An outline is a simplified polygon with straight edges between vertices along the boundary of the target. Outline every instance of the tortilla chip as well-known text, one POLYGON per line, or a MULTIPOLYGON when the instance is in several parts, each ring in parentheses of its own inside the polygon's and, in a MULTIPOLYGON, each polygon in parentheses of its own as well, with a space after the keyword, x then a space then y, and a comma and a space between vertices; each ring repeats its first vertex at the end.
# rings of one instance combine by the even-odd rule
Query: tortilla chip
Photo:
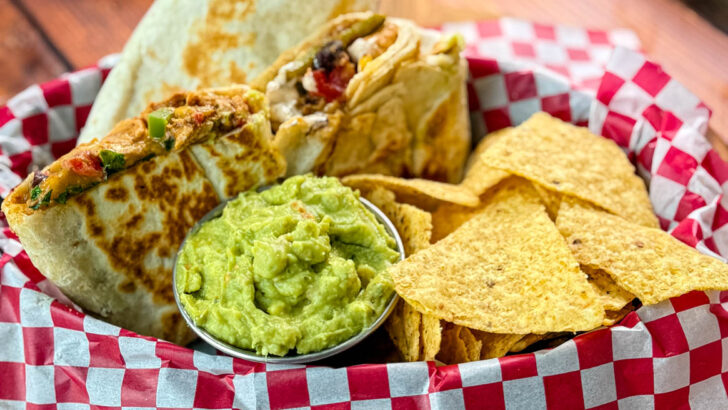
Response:
POLYGON ((469 156, 465 166, 465 172, 467 173, 475 164, 479 159, 482 154, 496 141, 504 134, 508 132, 514 128, 510 127, 507 127, 502 129, 488 133, 480 140, 469 156))
POLYGON ((476 338, 482 342, 482 347, 480 359, 483 360, 505 356, 508 353, 512 346, 525 336, 521 334, 502 334, 485 332, 473 330, 473 333, 476 338))
POLYGON ((442 239, 448 235, 481 211, 481 208, 466 207, 454 204, 444 203, 438 207, 436 211, 432 213, 432 227, 431 242, 435 243, 442 239))
POLYGON ((546 208, 548 214, 552 221, 555 221, 556 219, 562 198, 563 195, 555 191, 546 188, 539 184, 533 184, 540 197, 542 202, 546 208))
POLYGON ((659 229, 647 228, 627 221, 619 217, 587 207, 572 200, 564 200, 561 205, 556 223, 576 258, 581 264, 606 271, 620 287, 635 295, 645 304, 654 304, 672 297, 678 296, 693 290, 728 290, 728 265, 714 258, 702 254, 659 229))
POLYGON ((635 296, 618 286, 608 273, 600 269, 594 269, 584 265, 580 268, 587 274, 589 282, 600 297, 605 310, 610 311, 618 311, 633 301, 635 296))
POLYGON ((377 187, 364 196, 369 200, 383 212, 391 220, 398 232, 402 240, 405 250, 405 255, 410 255, 429 246, 432 232, 432 218, 430 214, 413 206, 405 204, 400 204, 395 201, 395 194, 381 187, 377 187))
POLYGON ((503 170, 491 167, 482 155, 486 150, 505 135, 513 130, 513 128, 506 128, 489 134, 482 139, 471 155, 471 163, 460 186, 467 188, 475 195, 479 195, 491 188, 495 186, 501 181, 507 178, 510 174, 503 170))
POLYGON ((631 304, 618 311, 607 311, 603 322, 603 326, 611 326, 618 323, 620 321, 628 314, 634 310, 634 306, 631 304))
POLYGON ((536 192, 529 184, 517 179, 505 182, 481 212, 444 239, 395 265, 390 270, 397 292, 421 312, 470 328, 495 333, 540 333, 554 331, 590 330, 600 325, 605 314, 597 295, 588 283, 563 239, 548 216, 536 192))
POLYGON ((395 193, 398 202, 403 202, 428 211, 436 209, 440 203, 452 203, 464 206, 474 207, 479 204, 479 199, 467 189, 460 186, 421 179, 405 179, 388 176, 372 174, 363 174, 344 177, 342 183, 353 188, 358 189, 363 193, 370 191, 380 186, 395 193))
POLYGON ((440 350, 442 341, 442 328, 439 319, 433 316, 423 314, 421 318, 421 344, 422 346, 420 360, 430 361, 435 359, 440 350))
POLYGON ((480 360, 482 347, 483 347, 483 342, 475 337, 470 329, 466 328, 463 328, 460 333, 460 337, 463 341, 465 345, 467 354, 468 361, 475 361, 480 360))
POLYGON ((536 343, 549 337, 552 333, 547 333, 543 334, 531 334, 525 335, 519 340, 511 346, 509 352, 520 352, 524 350, 530 346, 536 343))
POLYGON ((437 359, 447 364, 451 364, 464 363, 469 361, 468 351, 464 341, 460 336, 461 331, 465 328, 451 323, 445 323, 443 326, 441 347, 439 352, 437 355, 437 359))
POLYGON ((402 355, 404 361, 418 361, 420 353, 420 322, 421 314, 415 310, 408 304, 404 300, 400 300, 393 311, 385 324, 385 328, 393 342, 402 355))
POLYGON ((536 113, 527 121, 495 142, 483 155, 483 160, 491 166, 526 178, 558 192, 575 196, 601 207, 632 222, 649 227, 658 227, 644 183, 635 173, 635 169, 621 150, 613 141, 594 135, 585 128, 573 126, 543 113, 536 113))
POLYGON ((510 175, 508 172, 491 167, 482 155, 490 146, 512 130, 512 128, 506 128, 486 135, 480 142, 471 155, 466 173, 464 178, 460 185, 470 190, 473 194, 478 196, 485 192, 510 175))

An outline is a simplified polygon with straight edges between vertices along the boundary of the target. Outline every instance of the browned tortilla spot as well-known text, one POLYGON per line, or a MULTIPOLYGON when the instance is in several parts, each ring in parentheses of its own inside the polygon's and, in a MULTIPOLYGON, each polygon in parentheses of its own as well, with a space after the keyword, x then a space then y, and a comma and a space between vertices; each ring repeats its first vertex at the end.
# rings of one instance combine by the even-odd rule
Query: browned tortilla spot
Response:
POLYGON ((136 290, 136 286, 132 280, 126 280, 119 284, 118 289, 120 292, 125 293, 132 293, 136 290))
POLYGON ((125 188, 121 187, 115 187, 106 191, 105 198, 111 201, 115 201, 126 202, 129 196, 128 192, 125 188))
MULTIPOLYGON (((194 222, 198 220, 218 203, 218 197, 208 182, 205 187, 200 194, 180 194, 180 179, 191 182, 200 171, 188 152, 179 153, 180 160, 172 163, 161 170, 155 170, 155 160, 149 161, 136 168, 137 173, 134 177, 134 192, 141 202, 156 203, 161 209, 163 216, 161 224, 164 228, 163 232, 143 232, 145 208, 133 205, 129 206, 126 219, 117 222, 126 229, 117 229, 115 237, 106 238, 103 220, 99 218, 95 203, 86 195, 75 196, 69 203, 77 206, 86 217, 87 233, 98 247, 108 258, 112 267, 125 275, 129 279, 120 286, 120 290, 131 292, 140 285, 152 294, 154 302, 170 304, 174 303, 171 269, 163 267, 148 268, 145 264, 145 258, 154 256, 167 258, 174 254, 194 222)), ((108 188, 105 196, 116 195, 123 189, 119 184, 120 175, 114 175, 105 183, 108 188), (117 192, 109 194, 112 190, 117 192)), ((127 172, 135 172, 134 167, 127 172)))

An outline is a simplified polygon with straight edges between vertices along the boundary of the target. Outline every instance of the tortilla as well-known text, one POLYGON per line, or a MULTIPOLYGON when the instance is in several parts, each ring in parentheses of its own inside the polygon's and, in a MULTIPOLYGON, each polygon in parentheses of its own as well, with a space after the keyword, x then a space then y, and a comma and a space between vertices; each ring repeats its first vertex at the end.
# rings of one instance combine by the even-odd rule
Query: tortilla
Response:
POLYGON ((306 83, 301 72, 288 79, 288 73, 299 71, 324 44, 341 37, 341 33, 377 17, 370 13, 351 13, 333 20, 293 48, 285 52, 264 72, 251 82, 253 87, 268 94, 271 105, 276 147, 290 163, 294 157, 297 163, 287 174, 311 172, 336 176, 366 173, 417 177, 455 183, 461 179, 463 166, 470 148, 470 134, 465 83, 467 72, 466 64, 459 54, 463 47, 462 38, 457 35, 444 36, 437 32, 420 28, 410 21, 388 17, 372 31, 362 31, 360 49, 382 48, 381 52, 365 58, 346 53, 357 69, 338 98, 324 101, 319 105, 308 102, 315 92, 300 92, 306 83))
POLYGON ((645 304, 652 304, 696 290, 728 289, 728 265, 714 258, 702 254, 661 230, 638 225, 572 200, 564 200, 561 204, 556 224, 577 260, 583 265, 606 271, 620 287, 633 294, 645 304))
POLYGON ((16 233, 35 266, 79 306, 111 323, 145 335, 157 337, 181 344, 189 342, 194 336, 184 323, 174 301, 171 282, 174 257, 188 230, 223 198, 253 187, 271 182, 285 172, 285 162, 271 146, 267 112, 260 103, 261 93, 239 86, 177 94, 162 102, 151 104, 142 116, 123 121, 108 136, 77 147, 47 167, 28 176, 3 202, 2 209, 12 230, 16 233), (125 153, 113 171, 105 165, 90 179, 75 168, 75 160, 102 161, 104 150, 114 150, 112 157, 125 153), (149 130, 147 113, 161 107, 173 110, 163 128, 163 138, 172 137, 173 145, 164 143, 149 130), (33 202, 34 190, 47 189, 47 201, 33 202), (197 154, 201 152, 215 152, 214 159, 197 154), (235 162, 242 153, 246 156, 244 161, 235 162), (65 188, 64 195, 50 194, 65 188), (37 185, 35 175, 43 176, 37 185))
POLYGON ((109 132, 116 123, 139 113, 149 101, 165 98, 172 92, 208 87, 227 86, 234 83, 245 83, 257 76, 285 50, 295 45, 300 39, 312 33, 329 19, 341 14, 374 9, 376 2, 369 0, 321 0, 313 2, 293 2, 289 0, 244 1, 226 0, 212 0, 201 3, 195 0, 157 0, 151 6, 128 40, 118 61, 98 94, 78 142, 83 143, 109 132))
POLYGON ((381 187, 394 192, 398 201, 410 204, 425 210, 431 210, 443 203, 449 203, 472 207, 479 205, 479 199, 468 190, 456 185, 421 179, 405 179, 388 176, 363 174, 344 177, 341 182, 355 189, 365 192, 381 187))
POLYGON ((575 196, 640 225, 651 227, 658 227, 644 183, 635 173, 635 169, 621 150, 613 141, 594 135, 585 128, 568 124, 545 113, 536 113, 528 120, 495 142, 483 155, 483 159, 491 166, 531 180, 551 190, 575 196))
POLYGON ((503 185, 480 213, 442 240, 393 266, 390 270, 397 292, 419 311, 459 325, 487 332, 520 334, 565 331, 590 330, 600 325, 604 317, 604 311, 597 295, 588 283, 563 239, 549 218, 534 189, 527 183, 515 179, 503 185))
POLYGON ((177 249, 191 226, 219 202, 212 186, 191 154, 185 151, 151 159, 112 177, 103 184, 69 199, 67 203, 27 214, 19 210, 25 203, 14 203, 12 197, 5 201, 3 208, 12 230, 16 233, 35 266, 79 306, 109 322, 145 335, 157 337, 183 345, 195 337, 187 328, 176 307, 172 291, 172 266, 177 249), (165 192, 161 198, 154 192, 165 192))

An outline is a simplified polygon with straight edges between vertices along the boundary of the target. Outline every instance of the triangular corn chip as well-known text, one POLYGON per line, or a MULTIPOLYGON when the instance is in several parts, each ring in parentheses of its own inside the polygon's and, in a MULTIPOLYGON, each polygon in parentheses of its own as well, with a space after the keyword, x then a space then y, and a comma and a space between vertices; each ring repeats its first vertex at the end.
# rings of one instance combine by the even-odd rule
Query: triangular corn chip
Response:
POLYGON ((619 311, 634 300, 635 296, 622 288, 614 281, 608 273, 600 269, 595 269, 588 266, 582 266, 581 269, 587 274, 589 283, 599 295, 605 310, 610 311, 619 311))
POLYGON ((543 113, 537 113, 521 125, 497 140, 483 153, 483 159, 488 165, 534 181, 550 189, 585 200, 637 224, 653 227, 658 226, 644 183, 635 173, 635 169, 621 150, 613 141, 594 135, 585 128, 572 125, 543 113))
POLYGON ((483 157, 482 154, 494 143, 503 137, 506 133, 510 132, 513 128, 506 128, 486 135, 481 141, 471 155, 466 173, 464 178, 460 185, 468 189, 477 197, 506 178, 510 175, 508 172, 491 167, 483 157))
POLYGON ((418 361, 420 354, 420 326, 421 314, 415 310, 408 304, 404 300, 400 300, 395 307, 394 311, 390 315, 385 324, 385 328, 394 344, 400 352, 405 361, 418 361))
POLYGON ((453 203, 465 206, 476 207, 479 203, 479 198, 467 189, 461 186, 421 179, 405 179, 389 176, 370 174, 344 176, 342 183, 352 188, 365 192, 371 191, 377 187, 382 187, 395 193, 398 202, 402 202, 413 205, 425 210, 433 210, 442 203, 453 203))
POLYGON ((381 210, 392 222, 397 230, 402 240, 405 250, 405 255, 410 255, 429 246, 432 232, 432 216, 427 212, 410 205, 397 203, 395 200, 395 194, 381 187, 377 187, 364 196, 381 210))
POLYGON ((645 304, 653 304, 695 290, 728 289, 728 264, 702 254, 659 229, 647 228, 571 200, 563 200, 555 223, 566 239, 576 259, 583 265, 603 270, 609 274, 619 286, 633 294, 645 304))
POLYGON ((434 360, 440 349, 442 341, 442 328, 439 319, 433 316, 423 314, 421 322, 421 337, 422 353, 419 360, 429 361, 434 360))
POLYGON ((519 342, 525 336, 521 334, 502 334, 485 332, 474 330, 472 331, 474 336, 482 342, 482 346, 480 359, 483 360, 493 358, 501 357, 506 355, 515 343, 519 342))
POLYGON ((535 190, 526 182, 515 179, 501 187, 481 212, 444 239, 390 268, 397 292, 421 312, 467 327, 493 333, 540 333, 554 331, 588 330, 600 325, 605 314, 597 295, 588 283, 563 239, 548 216, 535 190))
POLYGON ((442 341, 440 349, 437 355, 437 359, 447 364, 463 363, 469 361, 468 351, 464 341, 460 336, 460 334, 464 328, 460 326, 450 323, 444 323, 442 334, 442 341))

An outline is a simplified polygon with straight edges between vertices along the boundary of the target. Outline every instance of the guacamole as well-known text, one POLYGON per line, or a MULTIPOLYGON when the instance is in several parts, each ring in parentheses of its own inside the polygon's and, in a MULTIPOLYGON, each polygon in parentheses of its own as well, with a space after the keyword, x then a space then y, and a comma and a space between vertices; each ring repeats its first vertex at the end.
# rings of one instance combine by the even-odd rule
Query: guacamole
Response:
POLYGON ((197 232, 188 237, 177 261, 176 284, 181 303, 194 322, 222 341, 264 355, 284 355, 293 349, 300 354, 319 351, 338 344, 356 335, 375 321, 385 308, 393 293, 393 285, 386 269, 399 259, 395 241, 359 200, 357 194, 333 177, 293 176, 281 184, 259 193, 251 191, 243 193, 226 205, 220 217, 204 223, 197 232))

